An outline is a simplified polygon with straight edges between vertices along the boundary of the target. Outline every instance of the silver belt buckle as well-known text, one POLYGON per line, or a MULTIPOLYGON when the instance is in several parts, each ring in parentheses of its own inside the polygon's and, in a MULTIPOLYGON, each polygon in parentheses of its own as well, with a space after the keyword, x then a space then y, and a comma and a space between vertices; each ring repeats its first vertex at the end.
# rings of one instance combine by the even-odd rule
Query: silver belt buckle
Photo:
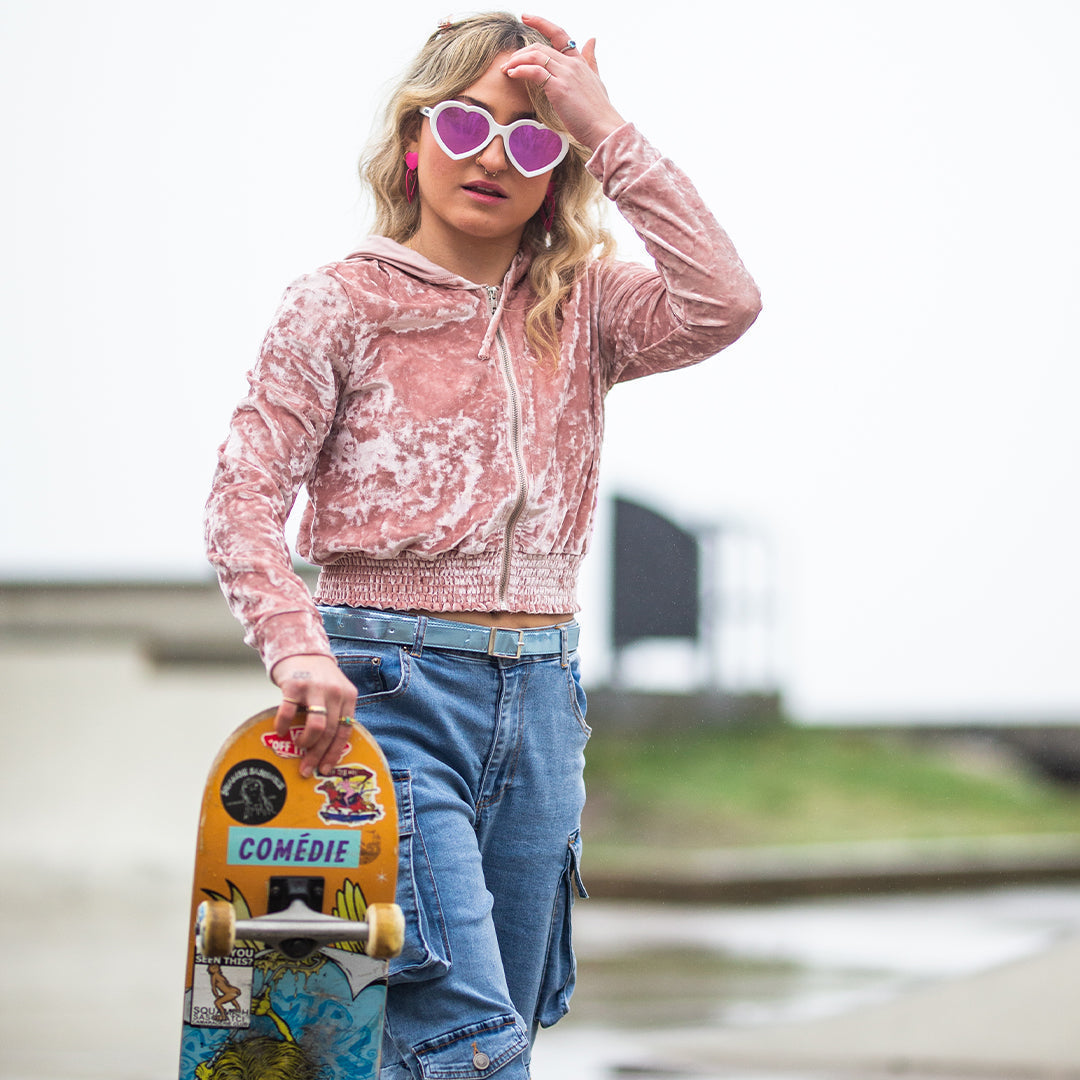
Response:
MULTIPOLYGON (((516 632, 518 634, 517 650, 515 654, 507 653, 499 653, 495 651, 496 638, 500 629, 505 629, 507 628, 490 627, 489 640, 487 650, 488 655, 493 657, 518 659, 521 657, 524 645, 524 630, 519 628, 516 632)), ((507 631, 511 633, 516 631, 511 630, 507 631)))

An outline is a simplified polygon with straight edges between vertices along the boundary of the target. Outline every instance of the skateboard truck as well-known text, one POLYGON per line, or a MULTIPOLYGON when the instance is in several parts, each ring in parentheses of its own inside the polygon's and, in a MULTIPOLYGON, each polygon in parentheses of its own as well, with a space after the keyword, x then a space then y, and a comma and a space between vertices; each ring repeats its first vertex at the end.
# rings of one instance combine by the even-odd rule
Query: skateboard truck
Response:
POLYGON ((322 912, 325 886, 325 879, 320 876, 302 875, 280 876, 269 877, 267 893, 267 914, 286 911, 294 901, 300 900, 315 912, 322 912))
POLYGON ((230 956, 236 941, 260 941, 274 946, 280 952, 294 960, 309 955, 322 945, 348 941, 364 942, 368 956, 386 960, 400 954, 404 933, 404 922, 400 908, 394 903, 375 903, 368 906, 366 922, 343 919, 314 911, 300 898, 295 898, 285 910, 238 921, 233 905, 226 901, 205 901, 198 906, 195 927, 196 946, 200 954, 207 957, 230 956))

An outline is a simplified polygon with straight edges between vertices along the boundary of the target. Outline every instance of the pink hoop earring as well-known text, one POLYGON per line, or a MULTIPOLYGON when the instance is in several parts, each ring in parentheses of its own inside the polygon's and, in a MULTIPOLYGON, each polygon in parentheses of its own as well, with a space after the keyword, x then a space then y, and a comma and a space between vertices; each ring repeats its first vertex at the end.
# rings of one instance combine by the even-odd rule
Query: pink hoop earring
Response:
POLYGON ((555 199, 556 187, 553 181, 549 183, 541 208, 541 221, 546 232, 551 232, 555 218, 556 204, 555 199))
POLYGON ((414 151, 405 153, 404 158, 406 166, 405 187, 407 200, 410 204, 414 202, 417 194, 418 184, 417 174, 418 164, 418 153, 414 151))

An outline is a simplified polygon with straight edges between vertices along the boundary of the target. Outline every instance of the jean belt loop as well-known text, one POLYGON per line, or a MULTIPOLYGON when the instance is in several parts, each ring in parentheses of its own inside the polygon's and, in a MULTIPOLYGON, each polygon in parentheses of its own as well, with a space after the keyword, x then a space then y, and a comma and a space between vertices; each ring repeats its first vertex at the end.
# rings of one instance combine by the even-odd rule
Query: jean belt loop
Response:
POLYGON ((424 640, 426 634, 427 620, 426 616, 418 616, 417 619, 414 640, 411 651, 412 656, 418 658, 422 656, 424 640))
POLYGON ((569 629, 565 624, 559 627, 560 632, 561 652, 561 668, 566 669, 569 665, 569 629))

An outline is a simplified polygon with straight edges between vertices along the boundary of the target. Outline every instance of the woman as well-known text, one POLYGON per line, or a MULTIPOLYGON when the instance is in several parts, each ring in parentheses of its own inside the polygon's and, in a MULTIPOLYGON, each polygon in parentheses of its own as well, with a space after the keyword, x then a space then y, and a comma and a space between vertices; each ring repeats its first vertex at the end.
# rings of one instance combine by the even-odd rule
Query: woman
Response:
POLYGON ((575 583, 594 508, 605 393, 617 382, 702 361, 742 335, 759 311, 758 290, 689 181, 614 110, 598 74, 592 40, 580 50, 564 30, 543 18, 487 14, 438 28, 402 80, 388 108, 386 130, 363 166, 377 205, 376 233, 352 256, 297 281, 286 295, 223 446, 208 510, 209 552, 228 598, 281 693, 279 731, 303 718, 303 775, 337 761, 354 715, 378 738, 394 772, 403 823, 399 899, 408 920, 405 951, 392 965, 382 1075, 388 1080, 432 1075, 526 1077, 536 1027, 552 1025, 565 1011, 575 981, 568 920, 578 880, 586 708, 578 677, 575 583), (615 262, 596 212, 606 194, 646 242, 658 268, 615 262), (322 568, 314 602, 292 570, 282 528, 301 483, 310 495, 298 542, 299 553, 322 568))

